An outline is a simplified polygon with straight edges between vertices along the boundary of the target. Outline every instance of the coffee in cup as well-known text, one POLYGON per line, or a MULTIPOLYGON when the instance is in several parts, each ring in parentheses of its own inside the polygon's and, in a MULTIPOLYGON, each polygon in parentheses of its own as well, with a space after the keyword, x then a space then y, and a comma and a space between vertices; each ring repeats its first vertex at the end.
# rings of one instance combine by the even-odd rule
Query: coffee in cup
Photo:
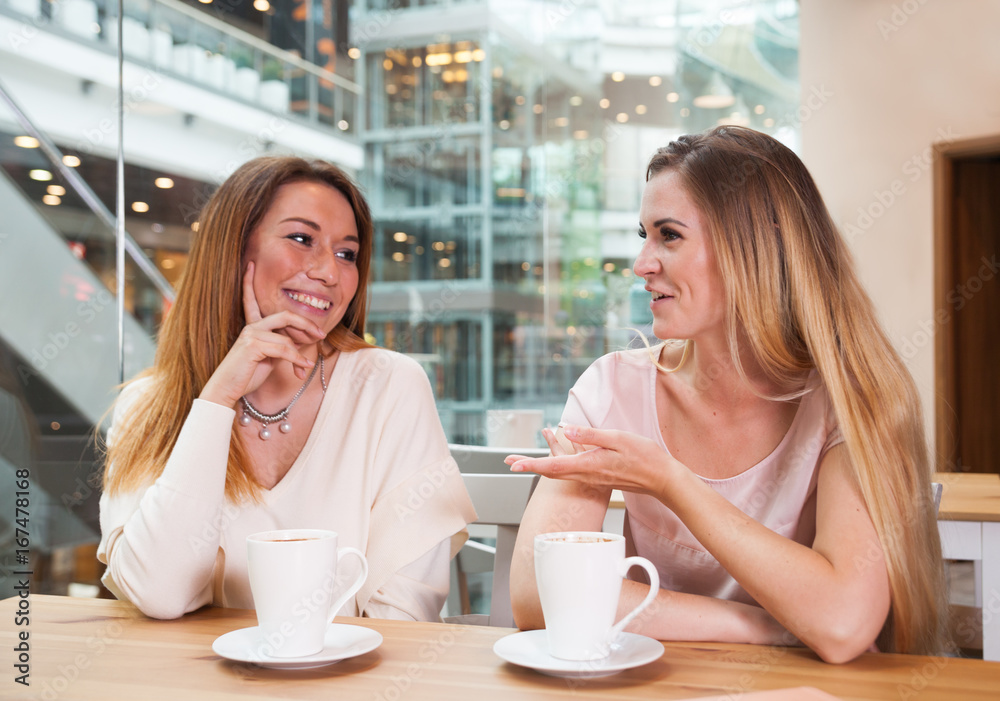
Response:
POLYGON ((365 557, 358 549, 347 547, 337 548, 338 538, 336 531, 297 529, 262 532, 247 537, 247 569, 262 639, 262 653, 269 656, 287 658, 315 654, 322 650, 326 631, 337 612, 360 588, 367 577, 368 567, 365 557), (349 554, 360 559, 361 571, 352 583, 335 599, 343 584, 337 573, 340 558, 349 554))
POLYGON ((608 656, 615 640, 628 624, 655 599, 659 588, 659 577, 655 566, 644 557, 625 557, 625 539, 621 535, 597 532, 562 532, 537 535, 534 540, 534 550, 536 581, 544 618, 550 654, 557 658, 576 661, 599 660, 608 656), (650 582, 650 590, 642 602, 616 624, 615 619, 623 578, 631 567, 637 565, 646 569, 650 582))

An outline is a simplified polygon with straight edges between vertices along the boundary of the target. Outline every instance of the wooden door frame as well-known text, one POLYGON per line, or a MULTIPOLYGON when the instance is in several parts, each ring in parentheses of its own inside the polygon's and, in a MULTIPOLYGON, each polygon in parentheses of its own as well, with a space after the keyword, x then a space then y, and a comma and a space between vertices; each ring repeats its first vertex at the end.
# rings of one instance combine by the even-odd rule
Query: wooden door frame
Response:
POLYGON ((954 185, 954 161, 985 156, 1000 156, 1000 134, 988 136, 940 143, 933 145, 934 191, 934 297, 935 318, 942 311, 945 319, 935 336, 935 407, 936 469, 940 471, 953 471, 957 466, 951 463, 957 445, 956 388, 954 371, 955 353, 955 330, 952 315, 949 311, 948 295, 957 286, 953 253, 954 221, 953 193, 954 185))

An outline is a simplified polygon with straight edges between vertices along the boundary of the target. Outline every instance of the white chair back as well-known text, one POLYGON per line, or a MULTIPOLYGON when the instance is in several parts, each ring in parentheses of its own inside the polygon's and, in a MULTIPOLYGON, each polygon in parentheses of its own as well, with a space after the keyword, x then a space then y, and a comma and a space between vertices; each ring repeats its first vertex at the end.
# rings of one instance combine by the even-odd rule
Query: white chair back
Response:
POLYGON ((472 540, 468 541, 455 560, 459 596, 449 596, 449 603, 461 601, 462 614, 444 618, 448 622, 484 624, 505 627, 514 627, 509 588, 510 566, 520 520, 538 478, 535 474, 512 474, 502 460, 513 452, 534 457, 547 456, 549 451, 537 449, 512 451, 506 448, 489 448, 451 444, 452 454, 458 464, 478 517, 476 524, 496 527, 496 546, 492 547, 472 540), (466 574, 477 571, 488 571, 492 555, 492 589, 489 615, 471 614, 467 609, 466 574))

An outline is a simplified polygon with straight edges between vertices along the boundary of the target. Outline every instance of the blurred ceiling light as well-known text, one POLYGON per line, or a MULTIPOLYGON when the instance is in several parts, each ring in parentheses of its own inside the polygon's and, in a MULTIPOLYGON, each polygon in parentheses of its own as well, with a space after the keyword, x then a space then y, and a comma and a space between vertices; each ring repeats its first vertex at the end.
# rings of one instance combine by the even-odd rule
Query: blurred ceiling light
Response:
POLYGON ((393 236, 394 241, 399 242, 406 242, 408 238, 407 233, 399 231, 401 232, 395 232, 393 236))
POLYGON ((401 252, 397 251, 392 254, 392 259, 396 262, 403 262, 404 258, 404 254, 401 252))
POLYGON ((343 131, 347 131, 349 128, 349 122, 345 120, 340 120, 338 123, 338 128, 342 130, 343 131))
POLYGON ((459 63, 468 63, 472 61, 473 57, 473 52, 468 50, 463 51, 456 51, 454 55, 454 62, 459 63))
POLYGON ((444 243, 440 241, 436 241, 432 243, 432 249, 436 251, 443 251, 445 247, 444 243))
POLYGON ((568 126, 569 120, 565 117, 560 117, 553 120, 554 126, 559 127, 563 127, 568 126))
POLYGON ((438 266, 442 268, 449 268, 451 265, 451 260, 448 258, 443 258, 438 261, 438 266))
POLYGON ((581 105, 583 101, 582 97, 578 95, 575 95, 570 98, 569 103, 572 106, 577 106, 581 105))
POLYGON ((78 157, 71 155, 64 155, 62 159, 65 166, 72 167, 77 167, 82 163, 78 157))
POLYGON ((587 139, 589 135, 587 130, 578 130, 573 132, 573 138, 579 140, 587 139))
POLYGON ((175 183, 171 178, 165 177, 159 177, 154 180, 154 184, 157 188, 164 189, 169 189, 173 188, 175 183))
POLYGON ((495 78, 499 78, 503 77, 504 73, 502 66, 498 66, 493 68, 492 75, 495 78))
POLYGON ((253 7, 260 12, 267 12, 270 8, 270 4, 268 0, 254 0, 253 7))
POLYGON ((616 267, 614 263, 610 262, 606 262, 603 266, 604 271, 609 273, 614 272, 616 267))
POLYGON ((642 115, 646 114, 648 108, 644 105, 640 104, 635 107, 635 111, 637 115, 642 115))
POLYGON ((625 123, 630 119, 627 113, 623 112, 616 115, 616 120, 620 123, 625 123))
POLYGON ((442 78, 444 82, 448 83, 455 82, 456 78, 455 77, 455 72, 451 70, 445 70, 442 74, 442 78))
POLYGON ((662 83, 662 78, 659 76, 651 76, 649 79, 649 84, 653 87, 659 87, 662 83))
POLYGON ((535 104, 533 107, 533 112, 536 114, 542 114, 544 111, 544 106, 541 104, 535 104))
POLYGON ((386 86, 386 93, 390 95, 395 95, 398 91, 398 87, 394 84, 390 84, 386 86))
POLYGON ((47 187, 47 193, 51 195, 59 196, 63 196, 67 193, 63 186, 53 184, 47 187))
POLYGON ((690 109, 686 107, 685 107, 680 110, 680 114, 682 117, 686 117, 690 115, 690 109))
POLYGON ((55 195, 47 194, 42 197, 42 202, 47 205, 59 205, 61 202, 61 198, 55 195))
POLYGON ((172 258, 166 258, 161 261, 161 267, 166 270, 173 270, 176 266, 176 261, 172 258))
MULTIPOLYGON (((466 82, 468 79, 468 71, 465 69, 460 69, 455 72, 455 80, 458 82, 466 82)), ((471 106, 470 104, 466 107, 471 106)))
POLYGON ((619 71, 615 71, 617 72, 612 73, 611 77, 614 82, 620 82, 624 81, 625 77, 624 73, 619 71))
POLYGON ((384 70, 388 71, 392 69, 393 65, 393 61, 391 59, 387 58, 383 60, 383 66, 384 70))
POLYGON ((763 123, 765 127, 773 127, 775 123, 774 119, 772 118, 766 118, 763 123))
POLYGON ((414 56, 411 61, 413 66, 416 67, 420 67, 423 63, 423 59, 419 56, 414 56))
POLYGON ((486 56, 485 50, 481 49, 475 49, 472 53, 472 57, 474 62, 480 62, 484 60, 486 56))
POLYGON ((197 233, 199 231, 200 227, 200 222, 196 221, 190 225, 190 227, 192 231, 197 233))
POLYGON ((501 120, 498 124, 499 128, 502 130, 508 130, 510 126, 510 122, 507 120, 501 120))
POLYGON ((520 106, 525 104, 526 100, 525 96, 521 95, 517 95, 515 99, 515 103, 520 106))
POLYGON ((198 0, 203 4, 209 4, 213 1, 211 0, 198 0))
POLYGON ((33 137, 24 135, 21 135, 14 137, 13 141, 16 146, 23 148, 30 149, 39 147, 39 141, 33 137))
POLYGON ((521 269, 526 272, 530 270, 531 269, 531 265, 530 263, 526 261, 521 264, 521 269))
POLYGON ((766 109, 764 105, 759 104, 754 107, 754 113, 759 115, 764 113, 766 109))
POLYGON ((693 103, 696 107, 708 109, 714 109, 730 107, 735 103, 735 97, 731 89, 718 72, 714 72, 703 93, 697 96, 693 99, 693 103))
POLYGON ((352 59, 356 60, 361 57, 361 52, 359 48, 355 47, 351 47, 348 51, 348 56, 352 59))
POLYGON ((599 103, 600 107, 604 109, 607 109, 610 105, 610 100, 606 98, 602 98, 599 103))
POLYGON ((149 211, 149 207, 148 203, 141 201, 134 201, 131 206, 132 210, 138 213, 145 213, 149 211))
POLYGON ((452 54, 445 52, 441 53, 429 53, 426 57, 425 61, 428 66, 442 66, 450 64, 452 61, 452 54))
POLYGON ((52 180, 53 177, 51 172, 47 170, 41 169, 33 169, 29 171, 29 177, 34 180, 43 182, 52 180))
POLYGON ((666 95, 666 100, 671 103, 675 103, 679 101, 680 95, 676 92, 671 92, 666 95))

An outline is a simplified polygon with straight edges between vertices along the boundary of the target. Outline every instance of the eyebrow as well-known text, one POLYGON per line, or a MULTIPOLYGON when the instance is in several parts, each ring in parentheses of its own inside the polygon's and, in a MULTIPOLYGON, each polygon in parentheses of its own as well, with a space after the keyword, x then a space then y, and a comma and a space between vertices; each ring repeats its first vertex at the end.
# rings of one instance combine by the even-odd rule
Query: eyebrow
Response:
MULTIPOLYGON (((279 223, 294 222, 299 222, 317 231, 321 229, 320 225, 317 223, 302 217, 289 217, 280 221, 279 223)), ((359 243, 361 242, 358 236, 352 234, 345 237, 344 240, 359 243)))
POLYGON ((658 227, 670 223, 678 225, 685 228, 688 228, 686 224, 681 221, 671 217, 668 217, 655 221, 653 226, 658 227))

